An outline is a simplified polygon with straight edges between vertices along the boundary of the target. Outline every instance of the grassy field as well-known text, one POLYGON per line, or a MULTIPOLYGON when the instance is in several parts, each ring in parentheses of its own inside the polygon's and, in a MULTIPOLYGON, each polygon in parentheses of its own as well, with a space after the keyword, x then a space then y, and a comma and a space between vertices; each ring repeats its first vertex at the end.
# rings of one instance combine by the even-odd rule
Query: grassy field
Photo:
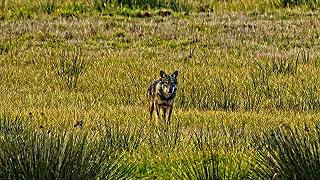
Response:
POLYGON ((319 158, 320 78, 320 29, 319 2, 310 0, 287 0, 199 1, 176 0, 168 1, 111 1, 52 1, 48 0, 26 1, 0 0, 0 128, 0 179, 29 179, 33 177, 40 179, 200 179, 283 179, 318 177, 319 158), (179 86, 172 119, 172 126, 168 129, 156 127, 148 119, 148 101, 146 92, 151 80, 159 77, 160 69, 170 73, 178 69, 179 86))

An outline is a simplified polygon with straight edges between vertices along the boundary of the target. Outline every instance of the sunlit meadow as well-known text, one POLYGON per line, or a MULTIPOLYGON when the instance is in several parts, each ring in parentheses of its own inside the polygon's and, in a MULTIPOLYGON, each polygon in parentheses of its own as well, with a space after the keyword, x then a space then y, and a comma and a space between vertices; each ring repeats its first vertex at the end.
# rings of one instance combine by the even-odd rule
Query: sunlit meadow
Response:
POLYGON ((177 0, 104 0, 60 1, 48 0, 22 1, 0 0, 0 179, 219 179, 301 179, 318 177, 320 164, 319 153, 320 83, 319 2, 311 0, 267 0, 219 1, 209 0, 199 1, 177 0), (160 70, 171 73, 178 69, 178 91, 174 106, 171 126, 167 128, 156 126, 148 117, 148 106, 147 89, 151 81, 158 78, 160 70))

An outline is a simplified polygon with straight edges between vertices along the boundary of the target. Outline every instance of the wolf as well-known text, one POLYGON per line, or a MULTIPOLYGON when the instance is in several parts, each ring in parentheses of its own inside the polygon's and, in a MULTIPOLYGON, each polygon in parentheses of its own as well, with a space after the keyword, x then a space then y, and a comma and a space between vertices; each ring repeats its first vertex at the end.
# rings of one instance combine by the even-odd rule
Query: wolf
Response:
POLYGON ((151 83, 148 89, 149 103, 150 122, 151 120, 152 122, 152 115, 155 107, 156 109, 156 116, 157 122, 160 126, 161 125, 160 118, 160 112, 162 109, 162 116, 164 123, 166 126, 170 126, 170 119, 172 112, 174 100, 177 91, 178 81, 177 82, 178 71, 175 71, 172 75, 168 75, 163 71, 161 69, 160 74, 160 79, 154 80, 151 83))

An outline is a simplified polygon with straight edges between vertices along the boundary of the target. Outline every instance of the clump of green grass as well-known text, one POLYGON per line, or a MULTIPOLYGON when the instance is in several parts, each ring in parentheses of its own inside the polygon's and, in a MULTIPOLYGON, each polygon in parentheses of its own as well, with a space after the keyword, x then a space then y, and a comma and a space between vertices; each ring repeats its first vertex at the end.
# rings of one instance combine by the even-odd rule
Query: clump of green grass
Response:
POLYGON ((179 122, 176 125, 172 127, 156 126, 151 126, 147 132, 146 136, 146 140, 149 148, 151 152, 166 151, 164 152, 172 151, 172 150, 177 148, 181 145, 182 139, 182 129, 179 122))
POLYGON ((48 0, 50 1, 45 1, 41 2, 41 5, 40 6, 42 11, 47 14, 51 14, 55 12, 58 8, 58 5, 56 1, 54 0, 48 0))
MULTIPOLYGON (((250 79, 253 81, 248 81, 244 82, 243 87, 244 89, 242 93, 243 101, 243 106, 245 110, 250 111, 258 111, 261 109, 262 105, 263 95, 260 90, 262 89, 256 88, 256 84, 254 83, 254 79, 250 79)), ((252 75, 251 78, 254 78, 252 75)))
MULTIPOLYGON (((104 135, 97 135, 94 137, 83 131, 70 132, 50 131, 39 129, 38 130, 27 128, 23 131, 18 133, 10 133, 15 128, 20 128, 20 125, 12 125, 15 121, 9 124, 5 118, 0 125, 1 132, 5 131, 5 133, 1 134, 0 143, 0 179, 81 179, 123 179, 132 177, 135 170, 135 165, 125 159, 124 153, 125 147, 132 147, 137 145, 136 141, 130 135, 129 131, 115 131, 108 129, 104 135), (126 137, 122 134, 128 134, 126 137)), ((139 139, 140 135, 134 134, 139 139)), ((140 132, 133 130, 136 134, 140 132)))
POLYGON ((189 12, 191 9, 191 5, 188 4, 187 1, 183 0, 132 0, 94 0, 94 6, 97 11, 102 12, 106 10, 110 7, 118 6, 122 7, 126 7, 130 9, 153 9, 168 8, 178 12, 189 12))
POLYGON ((271 131, 269 134, 257 139, 260 148, 257 149, 258 155, 252 169, 252 177, 255 179, 259 178, 282 179, 317 179, 320 175, 319 169, 320 167, 319 149, 320 135, 320 130, 318 125, 315 130, 306 126, 304 130, 289 126, 285 126, 271 131))
POLYGON ((18 117, 18 116, 14 118, 9 115, 2 115, 0 118, 0 134, 5 134, 12 133, 14 134, 21 133, 27 129, 27 121, 30 119, 21 118, 23 117, 18 117))
POLYGON ((298 59, 294 60, 290 60, 282 58, 283 59, 274 60, 276 59, 272 60, 271 67, 273 72, 277 74, 292 74, 290 75, 297 73, 298 61, 298 59))
POLYGON ((218 77, 216 81, 218 86, 217 87, 217 92, 216 97, 214 100, 215 107, 218 109, 229 110, 235 110, 239 108, 239 104, 237 94, 238 94, 236 86, 231 80, 228 80, 225 78, 218 77))
POLYGON ((215 155, 211 154, 210 156, 206 157, 202 157, 199 161, 193 160, 190 158, 186 159, 179 163, 177 163, 177 168, 175 171, 176 177, 180 179, 187 179, 192 180, 192 179, 196 180, 203 179, 211 179, 213 180, 222 179, 222 177, 220 177, 219 160, 215 155))
POLYGON ((4 10, 6 6, 6 0, 1 0, 0 3, 0 10, 4 10))
POLYGON ((176 163, 174 169, 174 175, 177 179, 200 180, 210 180, 233 179, 245 179, 248 175, 246 171, 240 171, 239 166, 235 165, 236 166, 228 169, 226 168, 232 164, 231 161, 224 159, 217 153, 211 152, 199 152, 202 154, 197 158, 193 158, 197 156, 188 156, 184 159, 176 163))
POLYGON ((307 51, 303 49, 304 50, 299 51, 297 54, 297 61, 299 61, 303 64, 309 64, 311 63, 313 59, 307 51))
POLYGON ((194 108, 206 110, 221 109, 219 110, 231 111, 236 110, 240 108, 240 103, 239 88, 237 88, 236 83, 232 78, 219 76, 209 77, 213 79, 207 79, 211 82, 205 82, 207 86, 202 86, 201 83, 204 83, 203 79, 199 78, 197 74, 193 77, 190 77, 190 79, 184 79, 182 83, 187 85, 184 88, 181 84, 178 94, 177 101, 176 101, 178 106, 184 108, 194 108), (189 86, 188 82, 194 85, 189 86))
POLYGON ((11 19, 18 20, 31 19, 35 14, 36 9, 35 8, 27 7, 19 7, 21 8, 14 9, 9 12, 8 15, 11 19))
POLYGON ((0 55, 2 55, 8 53, 9 53, 12 48, 12 45, 10 41, 6 42, 0 43, 0 55))
POLYGON ((72 2, 72 3, 65 6, 62 7, 64 8, 59 8, 57 11, 60 16, 68 18, 69 17, 74 18, 72 17, 76 17, 79 14, 83 14, 88 11, 88 9, 84 3, 78 2, 72 2))
POLYGON ((312 111, 319 110, 320 108, 320 98, 318 94, 318 86, 316 82, 311 83, 313 84, 308 84, 304 82, 302 82, 302 91, 301 89, 300 94, 302 98, 300 98, 300 109, 308 111, 312 111))
POLYGON ((30 179, 34 178, 41 179, 82 179, 105 178, 120 178, 129 177, 133 170, 133 166, 129 163, 125 162, 120 163, 121 161, 121 156, 113 156, 112 152, 108 152, 108 145, 104 139, 100 139, 97 143, 90 143, 86 135, 71 135, 64 133, 46 133, 46 132, 38 134, 29 132, 23 135, 3 136, 5 137, 0 140, 1 148, 0 179, 15 179, 18 177, 22 179, 30 179))
POLYGON ((308 7, 312 9, 316 9, 319 8, 320 4, 320 2, 316 0, 278 0, 276 1, 279 6, 284 7, 302 6, 304 6, 308 7))
POLYGON ((65 84, 68 89, 75 89, 77 85, 77 83, 80 77, 84 72, 86 65, 82 53, 81 49, 73 47, 71 50, 67 48, 66 50, 62 50, 59 62, 57 62, 53 63, 53 68, 56 72, 58 77, 60 77, 61 81, 65 84))
POLYGON ((251 139, 247 138, 251 136, 246 131, 246 129, 243 123, 242 125, 236 126, 228 126, 222 125, 218 127, 214 127, 206 126, 199 128, 195 129, 193 133, 192 133, 190 137, 194 147, 196 151, 205 151, 209 150, 210 151, 218 149, 222 149, 226 150, 235 149, 243 144, 247 144, 250 140, 251 139))
POLYGON ((170 2, 169 0, 169 5, 167 7, 177 12, 188 12, 192 10, 191 4, 190 6, 187 2, 188 1, 180 0, 171 0, 170 2))
POLYGON ((145 136, 144 131, 145 126, 137 126, 139 125, 133 126, 126 126, 113 123, 108 123, 110 124, 107 124, 101 129, 104 135, 105 139, 107 139, 110 146, 111 147, 116 151, 133 151, 139 148, 143 141, 145 136))

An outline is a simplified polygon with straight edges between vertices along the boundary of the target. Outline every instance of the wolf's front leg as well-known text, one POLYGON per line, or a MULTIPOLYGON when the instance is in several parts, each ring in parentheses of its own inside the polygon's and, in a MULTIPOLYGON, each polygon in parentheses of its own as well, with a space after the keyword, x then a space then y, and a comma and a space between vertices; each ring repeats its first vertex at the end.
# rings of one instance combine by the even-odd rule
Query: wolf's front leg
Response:
POLYGON ((154 109, 154 100, 155 99, 151 98, 149 100, 149 110, 150 120, 150 124, 152 121, 152 116, 154 109))
POLYGON ((166 114, 167 111, 166 107, 161 108, 163 109, 163 115, 162 113, 163 121, 163 125, 166 125, 166 116, 167 112, 166 114))
POLYGON ((158 104, 156 104, 156 115, 157 123, 160 127, 160 105, 158 104))
POLYGON ((173 106, 174 105, 171 105, 168 110, 167 124, 168 128, 170 125, 170 120, 172 112, 173 106))

